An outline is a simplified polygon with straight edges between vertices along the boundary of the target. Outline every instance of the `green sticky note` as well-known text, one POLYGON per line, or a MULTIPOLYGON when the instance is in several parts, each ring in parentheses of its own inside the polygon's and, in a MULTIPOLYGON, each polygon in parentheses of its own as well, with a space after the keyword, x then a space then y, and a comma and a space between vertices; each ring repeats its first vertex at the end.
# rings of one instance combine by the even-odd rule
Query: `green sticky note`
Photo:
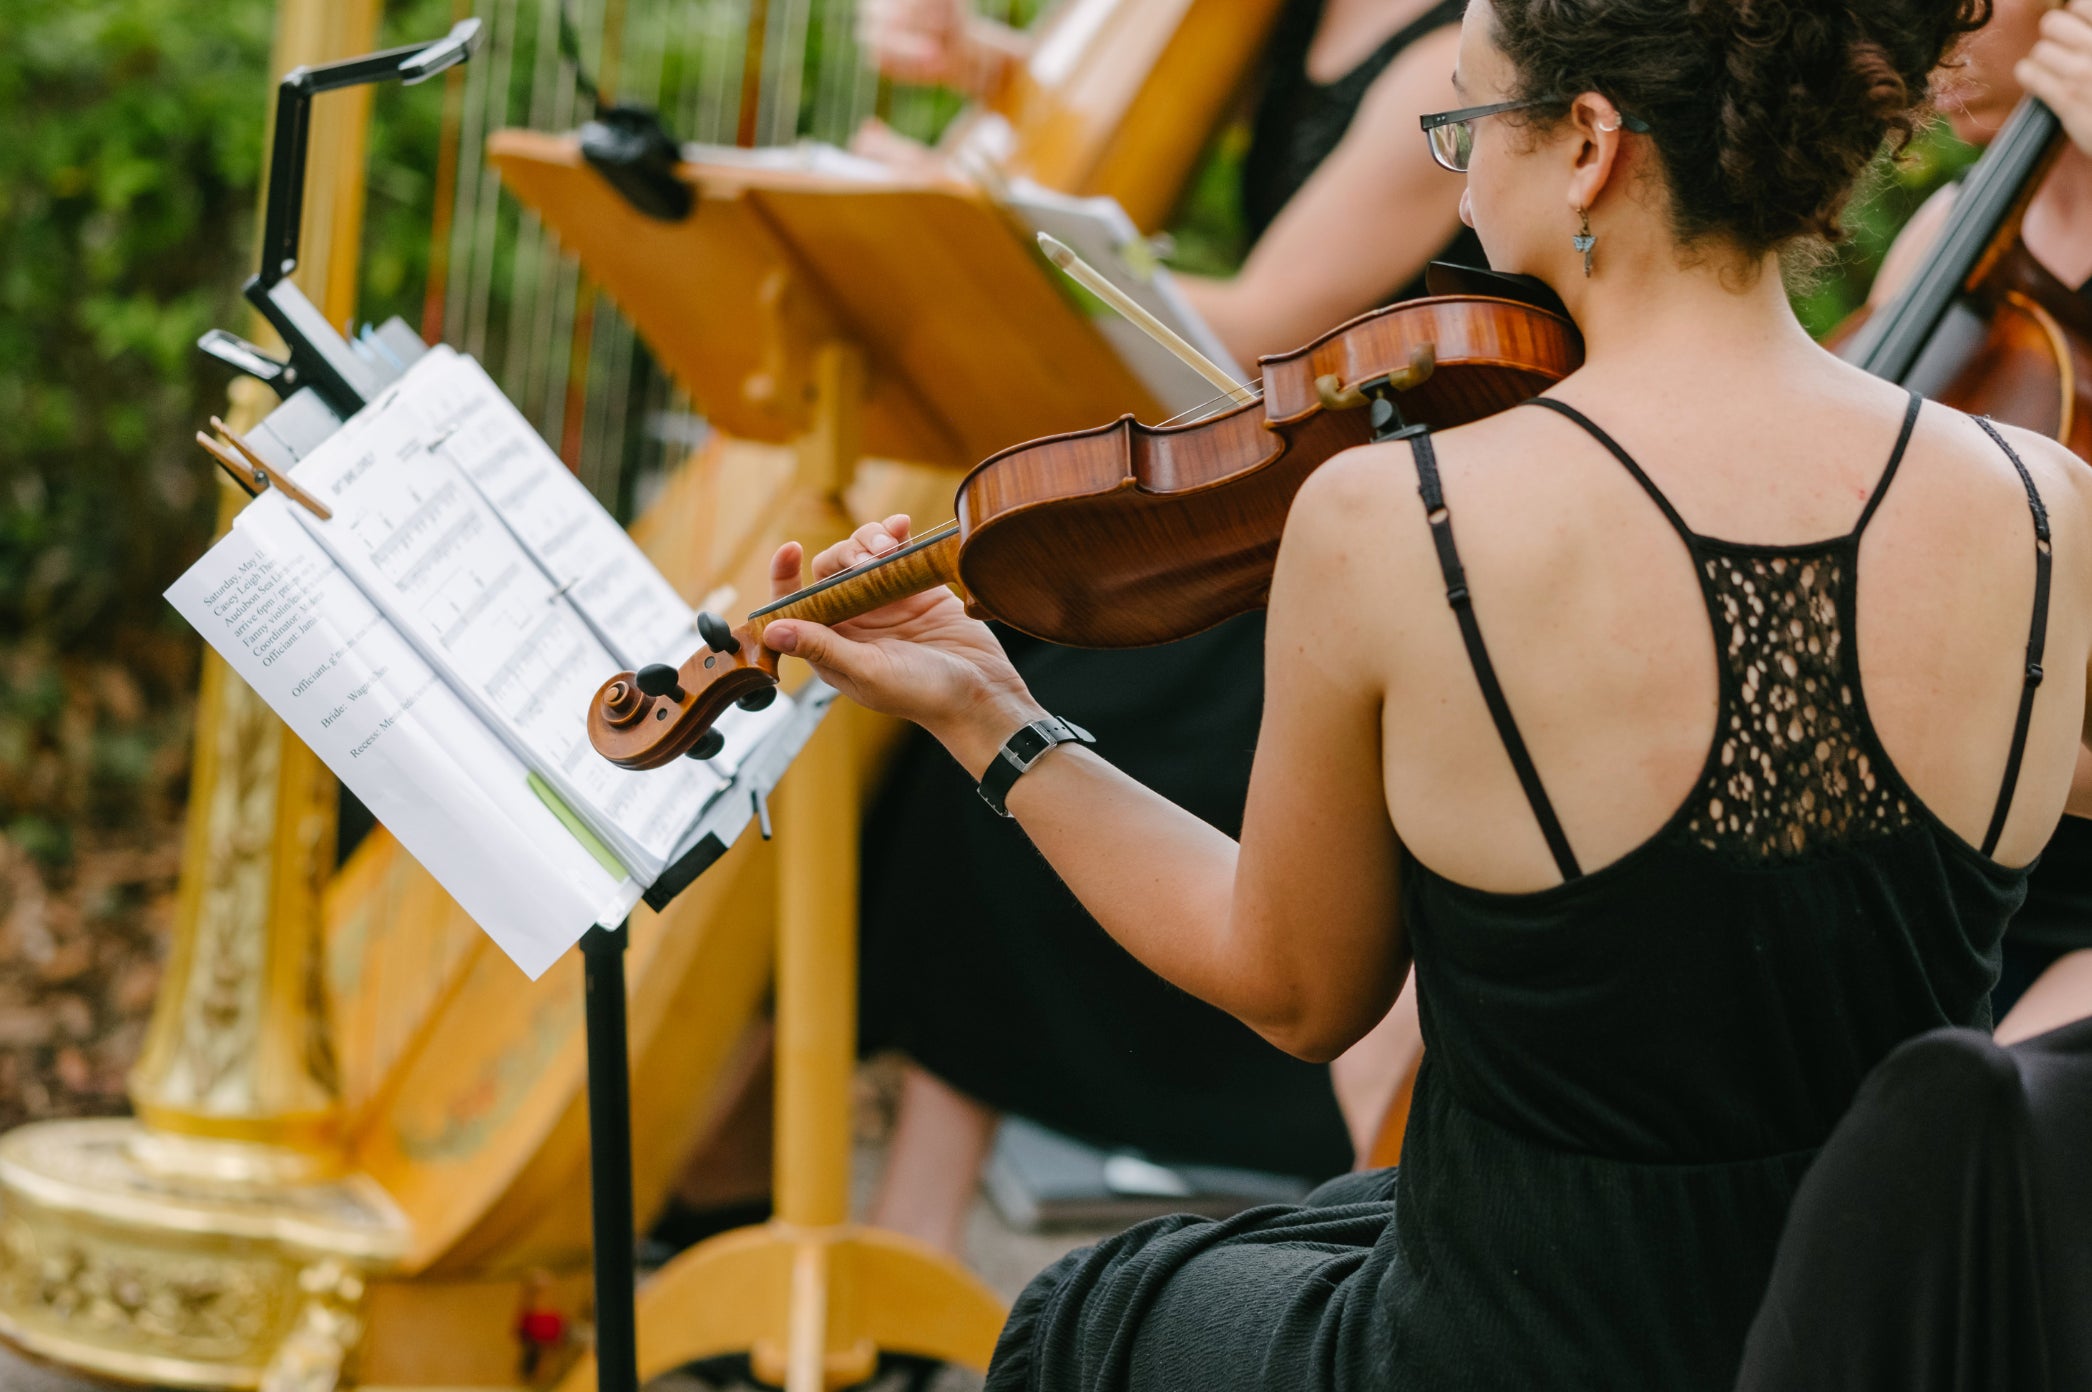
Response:
POLYGON ((610 851, 560 797, 546 781, 533 771, 526 775, 530 788, 561 823, 605 870, 620 880, 627 878, 629 873, 610 851))

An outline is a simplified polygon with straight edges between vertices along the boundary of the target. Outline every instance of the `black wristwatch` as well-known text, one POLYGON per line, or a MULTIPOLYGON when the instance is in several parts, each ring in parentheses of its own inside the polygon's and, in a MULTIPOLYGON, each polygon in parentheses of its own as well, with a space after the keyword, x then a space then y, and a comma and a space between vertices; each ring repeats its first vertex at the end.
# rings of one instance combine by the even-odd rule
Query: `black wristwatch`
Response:
POLYGON ((1009 738, 983 774, 978 786, 979 795, 1000 817, 1011 817, 1006 805, 1007 794, 1018 778, 1048 750, 1060 744, 1071 742, 1094 746, 1094 738, 1080 727, 1056 717, 1049 716, 1024 726, 1009 738))

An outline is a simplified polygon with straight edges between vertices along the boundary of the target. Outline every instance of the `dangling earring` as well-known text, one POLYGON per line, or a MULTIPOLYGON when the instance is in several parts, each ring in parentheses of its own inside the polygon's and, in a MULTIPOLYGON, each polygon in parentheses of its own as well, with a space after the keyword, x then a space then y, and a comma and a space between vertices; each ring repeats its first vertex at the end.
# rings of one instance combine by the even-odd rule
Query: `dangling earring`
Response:
POLYGON ((1572 242, 1575 250, 1583 255, 1583 270, 1585 278, 1590 278, 1593 270, 1593 257, 1595 242, 1587 209, 1580 209, 1579 213, 1581 218, 1580 230, 1573 237, 1572 242))

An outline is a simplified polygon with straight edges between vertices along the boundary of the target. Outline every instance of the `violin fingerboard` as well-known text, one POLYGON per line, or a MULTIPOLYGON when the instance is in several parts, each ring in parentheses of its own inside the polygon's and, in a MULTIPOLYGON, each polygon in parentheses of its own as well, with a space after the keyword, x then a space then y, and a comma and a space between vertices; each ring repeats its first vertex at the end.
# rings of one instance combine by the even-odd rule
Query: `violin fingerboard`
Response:
POLYGON ((763 624, 783 619, 796 619, 831 625, 862 615, 895 601, 953 583, 957 577, 957 563, 962 538, 956 527, 926 545, 908 548, 890 558, 884 558, 830 579, 750 617, 763 624))

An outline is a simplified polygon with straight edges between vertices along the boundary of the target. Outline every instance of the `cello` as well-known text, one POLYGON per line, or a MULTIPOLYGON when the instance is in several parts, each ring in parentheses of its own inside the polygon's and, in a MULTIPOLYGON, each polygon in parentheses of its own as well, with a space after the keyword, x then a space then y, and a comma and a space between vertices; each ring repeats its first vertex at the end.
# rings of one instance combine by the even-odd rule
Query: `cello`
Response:
POLYGON ((1894 300, 1870 316, 1864 311, 1840 331, 1842 356, 1871 372, 1957 408, 2047 434, 2092 463, 2092 307, 2037 261, 2019 236, 2025 209, 2067 139, 2057 115, 2038 98, 2026 97, 1967 177, 1956 205, 1921 267, 1894 300))

